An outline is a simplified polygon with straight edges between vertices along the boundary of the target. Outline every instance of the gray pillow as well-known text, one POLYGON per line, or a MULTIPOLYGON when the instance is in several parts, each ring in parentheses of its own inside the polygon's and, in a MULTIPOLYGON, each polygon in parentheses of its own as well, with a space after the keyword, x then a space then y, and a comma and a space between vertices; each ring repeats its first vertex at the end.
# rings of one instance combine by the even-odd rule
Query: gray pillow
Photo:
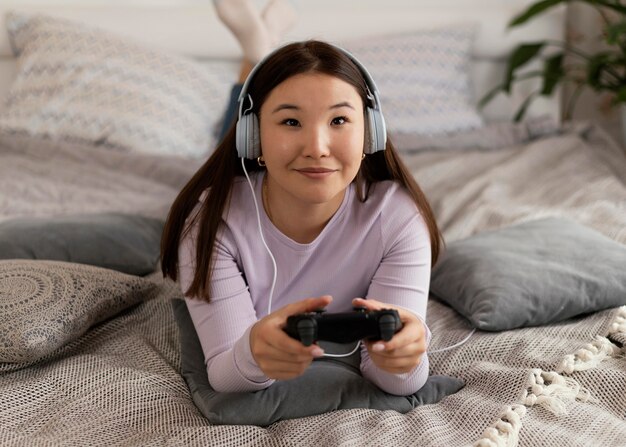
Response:
POLYGON ((528 222, 495 231, 480 233, 469 238, 451 243, 433 270, 430 289, 433 296, 445 302, 467 318, 476 327, 482 330, 495 331, 553 323, 583 314, 626 304, 626 247, 593 230, 570 220, 559 218, 549 218, 528 222))
POLYGON ((0 259, 35 259, 64 261, 98 266, 136 275, 145 275, 155 270, 160 254, 160 240, 163 224, 161 220, 142 216, 113 213, 75 215, 50 218, 21 218, 0 223, 0 259))
POLYGON ((278 381, 265 390, 243 393, 219 393, 213 390, 209 384, 202 349, 184 300, 174 299, 172 303, 180 334, 182 372, 194 402, 204 416, 213 424, 246 425, 268 426, 276 421, 311 416, 336 410, 359 408, 382 410, 395 410, 404 414, 419 405, 434 403, 462 388, 465 383, 460 379, 444 376, 431 376, 422 389, 410 396, 397 396, 386 393, 362 377, 358 367, 358 353, 347 359, 325 360, 316 360, 302 376, 288 381, 278 381))
POLYGON ((91 326, 113 316, 128 307, 156 296, 158 285, 146 279, 92 266, 55 261, 21 260, 2 260, 0 264, 0 362, 20 363, 37 361, 85 333, 91 326))

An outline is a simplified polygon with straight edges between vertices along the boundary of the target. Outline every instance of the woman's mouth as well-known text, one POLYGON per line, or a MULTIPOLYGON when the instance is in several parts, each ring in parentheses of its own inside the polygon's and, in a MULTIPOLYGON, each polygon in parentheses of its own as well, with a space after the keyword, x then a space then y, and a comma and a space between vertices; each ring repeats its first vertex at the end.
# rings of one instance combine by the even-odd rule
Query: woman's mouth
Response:
POLYGON ((303 168, 301 169, 296 169, 296 171, 308 178, 315 179, 321 179, 325 178, 329 176, 337 170, 325 168, 303 168))

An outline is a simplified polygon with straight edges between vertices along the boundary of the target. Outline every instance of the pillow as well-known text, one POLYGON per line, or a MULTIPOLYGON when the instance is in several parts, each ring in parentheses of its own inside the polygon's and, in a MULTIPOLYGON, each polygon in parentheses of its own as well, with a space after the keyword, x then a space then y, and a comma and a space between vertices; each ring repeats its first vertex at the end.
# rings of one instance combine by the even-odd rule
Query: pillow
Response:
POLYGON ((472 129, 483 126, 483 121, 473 103, 470 79, 470 67, 471 49, 476 28, 472 23, 402 34, 374 37, 341 43, 362 62, 374 79, 380 92, 382 110, 390 133, 431 135, 472 129))
POLYGON ((404 414, 419 405, 434 403, 462 388, 465 383, 460 379, 444 376, 431 376, 419 392, 406 397, 387 394, 361 376, 358 367, 358 354, 346 359, 315 360, 302 376, 286 381, 278 381, 268 388, 260 391, 244 393, 219 393, 213 390, 209 384, 202 348, 184 300, 172 299, 172 305, 179 329, 182 364, 182 374, 189 388, 193 400, 200 411, 212 424, 247 425, 269 426, 276 421, 310 416, 341 409, 364 408, 380 410, 395 410, 404 414))
POLYGON ((0 268, 0 362, 33 362, 49 354, 85 333, 89 327, 110 317, 130 306, 156 296, 158 285, 145 279, 91 266, 54 261, 18 260, 1 260, 0 268))
POLYGON ((51 218, 20 218, 0 223, 0 259, 36 259, 55 260, 86 264, 107 268, 135 275, 147 275, 155 270, 160 254, 160 239, 164 222, 160 220, 143 216, 112 213, 63 216, 51 218))
POLYGON ((626 247, 589 228, 569 220, 560 218, 546 218, 476 235, 451 243, 433 270, 431 281, 431 292, 467 318, 476 328, 489 331, 499 331, 522 327, 553 323, 583 314, 626 304, 626 247))
POLYGON ((52 17, 13 12, 7 15, 7 26, 13 50, 19 58, 17 77, 8 94, 5 110, 0 116, 0 131, 42 136, 58 140, 77 140, 125 151, 137 151, 160 155, 164 154, 198 158, 206 156, 213 143, 212 134, 217 131, 228 99, 229 90, 215 73, 184 57, 158 51, 105 31, 52 17))

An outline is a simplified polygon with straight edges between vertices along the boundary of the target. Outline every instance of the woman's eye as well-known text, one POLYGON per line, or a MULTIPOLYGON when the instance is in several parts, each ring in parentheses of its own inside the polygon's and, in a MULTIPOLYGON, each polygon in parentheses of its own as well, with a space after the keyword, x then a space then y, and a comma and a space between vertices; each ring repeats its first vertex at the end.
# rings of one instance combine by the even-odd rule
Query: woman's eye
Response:
POLYGON ((346 123, 347 121, 346 117, 337 117, 332 120, 332 124, 337 125, 341 125, 346 123))
POLYGON ((295 119, 286 119, 282 121, 282 123, 288 126, 298 126, 299 124, 299 122, 295 119))

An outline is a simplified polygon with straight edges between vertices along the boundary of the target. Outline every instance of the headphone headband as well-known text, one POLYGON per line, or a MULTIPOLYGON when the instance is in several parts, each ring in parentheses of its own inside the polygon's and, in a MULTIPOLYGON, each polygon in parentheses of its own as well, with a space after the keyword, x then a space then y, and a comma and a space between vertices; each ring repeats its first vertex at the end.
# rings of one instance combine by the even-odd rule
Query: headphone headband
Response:
MULTIPOLYGON (((236 144, 239 157, 254 159, 260 155, 260 146, 258 132, 258 119, 251 112, 253 106, 251 97, 248 92, 249 85, 256 74, 263 65, 278 52, 288 44, 272 51, 254 66, 245 80, 238 98, 239 107, 238 112, 237 133, 236 144), (245 100, 249 98, 249 108, 243 111, 245 100), (251 114, 250 119, 246 119, 251 114)), ((367 115, 366 129, 369 141, 364 153, 371 153, 384 150, 387 138, 385 122, 382 113, 378 89, 372 77, 366 68, 360 63, 356 57, 346 50, 333 44, 327 44, 339 51, 351 60, 360 72, 365 82, 372 105, 366 105, 367 115)))

